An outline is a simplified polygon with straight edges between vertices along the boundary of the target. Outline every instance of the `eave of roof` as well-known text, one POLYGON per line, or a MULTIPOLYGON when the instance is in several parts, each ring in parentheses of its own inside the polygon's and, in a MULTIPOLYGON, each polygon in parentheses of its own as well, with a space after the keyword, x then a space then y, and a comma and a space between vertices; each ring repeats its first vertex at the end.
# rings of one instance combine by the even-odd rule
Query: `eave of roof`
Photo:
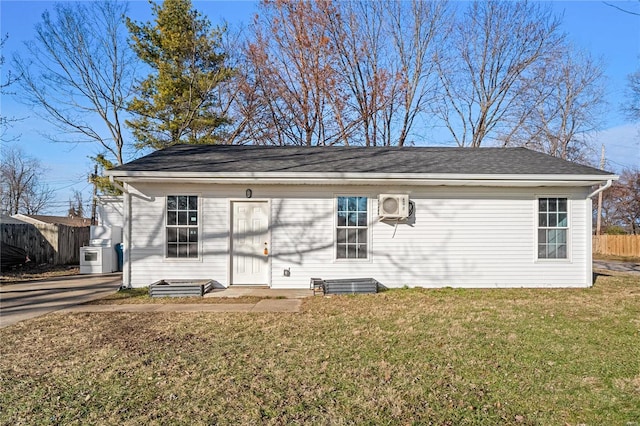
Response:
POLYGON ((592 186, 608 180, 615 180, 619 177, 615 175, 464 175, 442 174, 401 174, 329 173, 314 175, 295 173, 239 173, 235 174, 197 173, 179 172, 181 173, 130 172, 111 175, 119 181, 133 184, 138 183, 174 183, 193 184, 198 183, 217 184, 314 185, 404 185, 427 186, 577 186, 592 186))

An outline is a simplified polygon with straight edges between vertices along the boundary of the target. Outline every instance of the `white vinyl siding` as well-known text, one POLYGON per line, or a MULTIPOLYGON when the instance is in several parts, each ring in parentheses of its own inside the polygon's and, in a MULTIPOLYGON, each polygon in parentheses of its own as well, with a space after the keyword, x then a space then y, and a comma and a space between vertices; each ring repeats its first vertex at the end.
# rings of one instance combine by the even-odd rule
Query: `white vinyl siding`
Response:
MULTIPOLYGON (((298 185, 252 185, 253 200, 270 200, 271 240, 269 246, 270 285, 274 288, 308 288, 310 278, 374 278, 388 288, 407 286, 441 287, 583 287, 591 284, 589 273, 591 221, 587 188, 545 188, 544 195, 538 193, 540 188, 344 186, 298 185), (365 263, 336 259, 336 197, 342 194, 355 194, 368 197, 368 258, 365 263), (567 198, 570 229, 567 235, 571 249, 563 262, 537 261, 538 200, 541 196, 567 198), (408 193, 415 206, 414 215, 405 223, 385 223, 377 220, 377 195, 381 193, 408 193)), ((245 199, 246 185, 146 184, 135 186, 144 195, 132 198, 133 219, 131 234, 132 286, 145 286, 160 279, 212 278, 223 287, 229 284, 229 209, 232 201, 245 199), (169 259, 164 257, 165 197, 170 194, 199 194, 200 258, 186 263, 181 259, 169 259)))
POLYGON ((287 188, 287 198, 274 199, 272 215, 278 222, 273 224, 272 243, 272 287, 277 288, 305 288, 311 278, 352 278, 373 277, 387 287, 417 286, 430 287, 564 287, 589 285, 590 279, 586 274, 586 241, 587 213, 584 188, 557 190, 563 195, 576 194, 567 201, 571 204, 572 242, 571 258, 562 263, 537 263, 536 234, 537 197, 536 188, 367 188, 371 211, 376 211, 377 193, 408 193, 416 208, 413 217, 405 223, 385 223, 370 215, 369 262, 346 262, 335 259, 332 247, 335 202, 330 188, 318 188, 314 194, 303 188, 287 188), (286 268, 291 272, 288 277, 283 272, 286 268))
POLYGON ((131 208, 134 219, 131 228, 131 285, 135 287, 143 287, 161 279, 213 279, 222 286, 226 285, 226 276, 228 253, 228 227, 229 213, 227 200, 214 197, 209 193, 200 193, 205 187, 190 185, 157 185, 145 184, 135 188, 141 193, 131 197, 131 208), (199 214, 198 220, 200 228, 199 241, 199 257, 194 259, 166 258, 166 196, 172 194, 198 194, 199 214))

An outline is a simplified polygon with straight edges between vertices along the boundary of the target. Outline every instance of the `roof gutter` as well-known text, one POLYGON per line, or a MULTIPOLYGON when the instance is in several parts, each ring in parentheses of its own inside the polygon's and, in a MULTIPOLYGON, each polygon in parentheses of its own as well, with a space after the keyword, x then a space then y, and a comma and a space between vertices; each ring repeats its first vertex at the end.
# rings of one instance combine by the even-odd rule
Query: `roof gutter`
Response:
POLYGON ((607 189, 612 185, 613 179, 608 179, 605 185, 600 187, 587 196, 587 198, 591 198, 607 189))
POLYGON ((148 179, 152 180, 159 179, 213 181, 253 180, 286 182, 291 181, 297 182, 302 181, 371 181, 375 180, 411 181, 529 181, 533 180, 540 181, 601 181, 615 177, 611 175, 604 175, 546 174, 495 174, 485 173, 481 174, 417 173, 396 173, 332 172, 313 173, 291 172, 189 172, 131 171, 109 170, 104 174, 125 181, 148 179))
MULTIPOLYGON (((116 181, 114 176, 110 174, 109 179, 110 183, 125 194, 137 197, 138 198, 147 201, 153 201, 153 197, 147 196, 138 192, 131 192, 122 185, 116 181)), ((130 186, 126 183, 125 184, 126 186, 130 186)))
POLYGON ((109 178, 110 183, 119 190, 126 194, 130 194, 128 193, 130 192, 117 182, 116 183, 115 179, 113 175, 110 175, 109 178))
POLYGON ((127 184, 144 183, 160 183, 167 182, 196 184, 196 183, 225 185, 243 184, 286 185, 367 185, 371 186, 388 185, 447 186, 485 186, 504 187, 508 186, 523 187, 568 186, 594 186, 604 181, 600 178, 594 177, 585 180, 565 179, 512 179, 419 179, 375 178, 371 179, 361 178, 357 179, 351 178, 338 179, 314 178, 301 179, 285 178, 238 178, 234 177, 218 178, 211 178, 207 177, 197 178, 173 177, 117 177, 127 184))

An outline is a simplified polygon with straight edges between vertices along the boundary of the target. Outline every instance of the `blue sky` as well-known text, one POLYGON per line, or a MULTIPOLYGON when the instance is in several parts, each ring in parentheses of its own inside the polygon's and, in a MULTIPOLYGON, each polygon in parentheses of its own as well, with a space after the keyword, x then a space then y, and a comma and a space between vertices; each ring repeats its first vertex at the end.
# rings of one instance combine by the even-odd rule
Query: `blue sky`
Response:
MULTIPOLYGON (((627 167, 640 167, 640 124, 628 122, 619 108, 624 97, 627 75, 640 68, 640 17, 623 13, 599 1, 551 2, 555 11, 564 15, 563 29, 575 45, 591 52, 594 56, 602 58, 605 65, 607 112, 602 118, 602 128, 593 138, 593 143, 599 153, 600 144, 605 144, 608 160, 607 169, 618 172, 627 167)), ((82 190, 86 200, 90 200, 91 188, 86 179, 92 167, 89 157, 99 152, 96 147, 86 145, 56 144, 47 141, 40 133, 43 129, 43 122, 33 112, 10 96, 3 96, 0 102, 2 115, 22 118, 21 122, 16 123, 6 136, 19 136, 17 143, 30 155, 40 160, 47 168, 44 178, 56 192, 56 202, 49 213, 65 214, 68 206, 68 200, 73 189, 82 190)), ((7 60, 2 71, 3 77, 10 63, 11 54, 20 49, 23 42, 32 39, 35 26, 44 10, 52 8, 53 2, 31 1, 12 1, 0 0, 0 33, 10 35, 2 54, 7 60)), ((234 25, 248 24, 257 10, 254 2, 244 1, 194 1, 194 6, 216 24, 225 20, 234 25)), ((151 20, 149 2, 138 0, 130 3, 131 18, 135 20, 151 20)), ((640 3, 636 0, 609 2, 618 6, 640 12, 640 3)), ((425 135, 425 140, 431 139, 430 135, 425 135)))

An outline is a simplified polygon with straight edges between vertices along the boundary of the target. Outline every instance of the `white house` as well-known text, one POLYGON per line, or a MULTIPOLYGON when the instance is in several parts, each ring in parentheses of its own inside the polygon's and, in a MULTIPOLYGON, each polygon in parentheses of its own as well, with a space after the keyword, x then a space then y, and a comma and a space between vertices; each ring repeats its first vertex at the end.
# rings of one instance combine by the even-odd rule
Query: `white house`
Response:
POLYGON ((616 175, 521 148, 485 148, 475 149, 404 147, 296 147, 177 145, 149 155, 109 171, 107 175, 124 189, 124 286, 141 287, 162 279, 214 279, 220 286, 265 285, 274 288, 309 288, 310 279, 373 278, 386 287, 586 287, 592 285, 592 197, 617 179, 616 175))

